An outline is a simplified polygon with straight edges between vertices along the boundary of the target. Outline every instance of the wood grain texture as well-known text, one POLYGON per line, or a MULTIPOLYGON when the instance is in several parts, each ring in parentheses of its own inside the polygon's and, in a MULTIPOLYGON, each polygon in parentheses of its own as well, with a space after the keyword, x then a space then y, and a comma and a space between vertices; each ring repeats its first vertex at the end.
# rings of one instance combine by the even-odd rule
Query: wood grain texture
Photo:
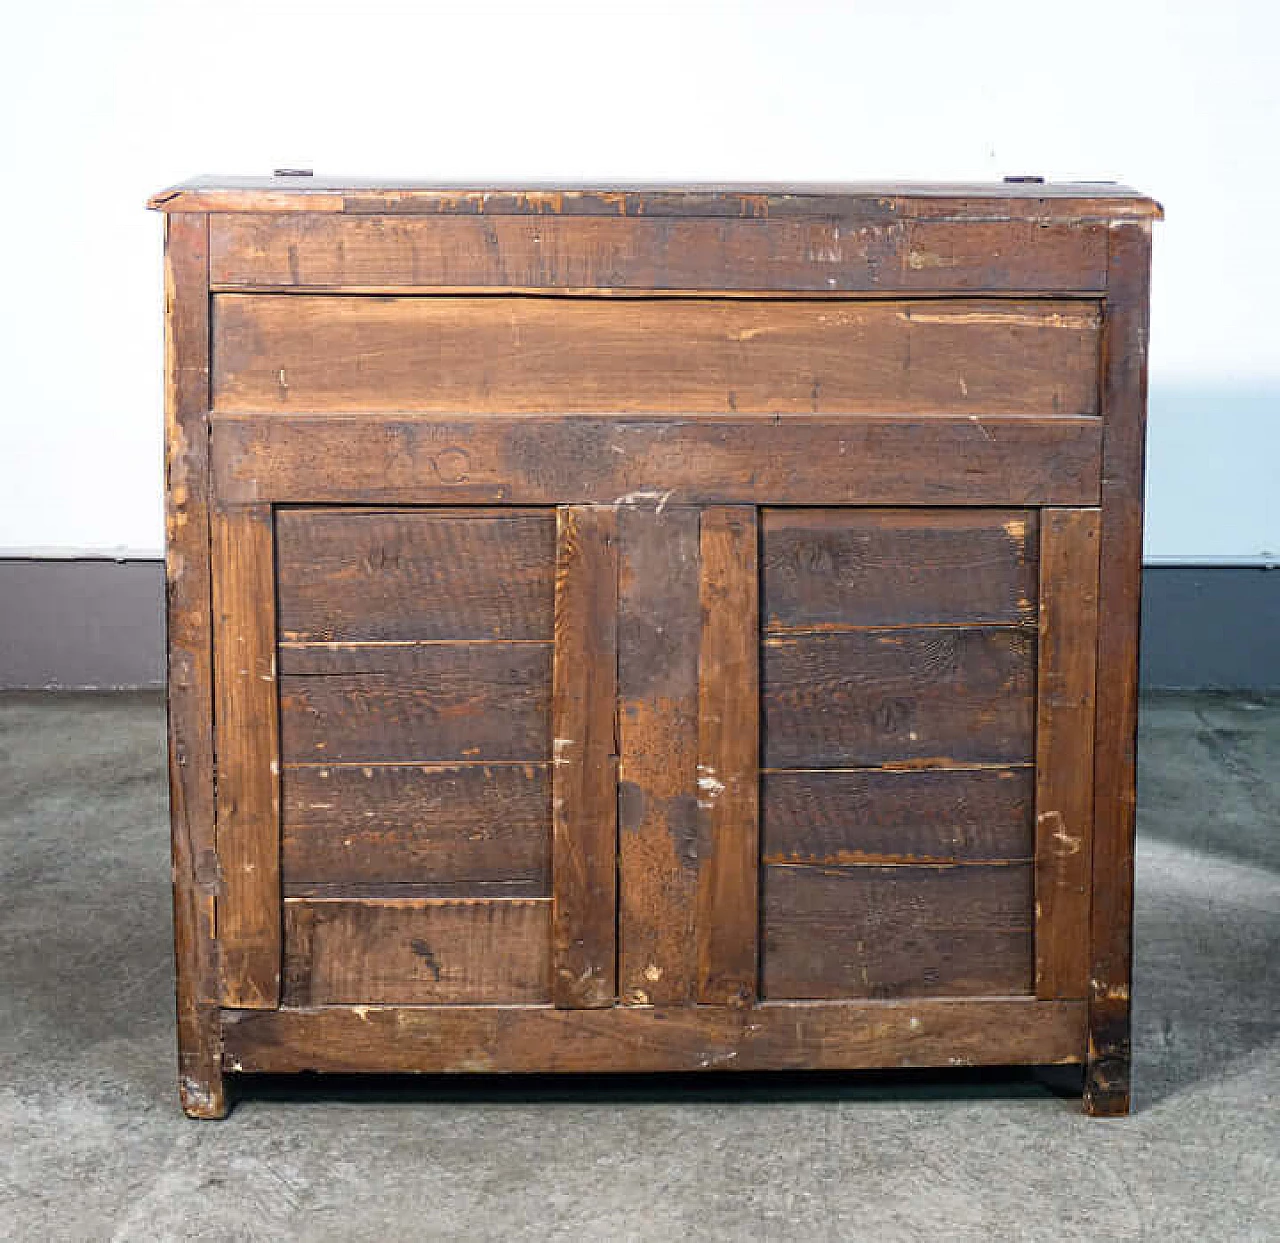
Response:
POLYGON ((550 969, 550 902, 546 900, 335 900, 289 899, 285 901, 285 1005, 487 1003, 529 1004, 548 1000, 550 969))
POLYGON ((310 415, 301 413, 214 416, 212 454, 216 490, 226 501, 395 504, 623 504, 646 496, 672 504, 694 503, 784 505, 1094 505, 1099 497, 1101 422, 1098 418, 1035 418, 1023 416, 714 417, 453 417, 378 415, 310 415))
POLYGON ((179 1086, 182 1108, 191 1117, 218 1118, 227 1110, 221 1062, 219 954, 215 937, 218 870, 215 836, 211 582, 208 455, 209 359, 208 224, 206 216, 193 214, 168 218, 165 231, 165 466, 168 783, 171 827, 179 1086))
POLYGON ((279 623, 281 639, 300 642, 334 642, 460 639, 550 639, 552 626, 555 518, 551 512, 329 510, 285 508, 277 514, 279 623))
POLYGON ((1031 992, 1034 984, 1032 867, 1013 862, 1005 865, 967 864, 944 867, 833 867, 767 865, 764 870, 762 988, 767 998, 816 998, 972 995, 1012 995, 1031 992))
POLYGON ((1036 897, 1037 995, 1043 998, 1086 998, 1089 973, 1089 918, 1092 852, 1095 679, 1098 620, 1099 511, 1046 509, 1042 514, 1040 612, 1036 742, 1036 897))
POLYGON ((202 176, 153 194, 147 206, 166 211, 345 213, 376 216, 427 215, 574 217, 722 217, 761 220, 794 217, 830 217, 857 224, 923 218, 979 222, 1028 220, 1043 225, 1055 220, 1069 221, 1161 218, 1161 205, 1129 187, 1101 182, 983 182, 637 183, 535 183, 461 186, 437 181, 287 175, 250 177, 202 176))
POLYGON ((707 217, 684 218, 443 216, 435 218, 345 216, 312 214, 220 214, 211 223, 211 272, 219 289, 361 290, 594 289, 603 292, 712 290, 816 292, 824 296, 852 292, 954 292, 1002 290, 1018 293, 1095 292, 1106 288, 1106 227, 1098 223, 988 222, 890 221, 853 228, 833 217, 768 221, 707 217))
POLYGON ((1097 1116, 1128 1113, 1130 1085, 1130 992, 1131 986, 1138 662, 1149 311, 1150 225, 1136 224, 1111 230, 1103 373, 1103 405, 1106 416, 1100 546, 1099 625, 1095 738, 1089 1047, 1085 1092, 1086 1109, 1097 1116))
POLYGON ((1044 300, 812 301, 677 299, 647 300, 462 296, 369 298, 319 295, 223 294, 213 298, 213 407, 222 411, 288 410, 359 412, 378 406, 406 411, 527 413, 649 412, 1096 414, 1100 317, 1096 302, 1044 300))
POLYGON ((571 1011, 545 1007, 372 1007, 227 1013, 224 1024, 227 1069, 239 1072, 480 1072, 550 1072, 843 1069, 1079 1063, 1084 1040, 1085 1006, 1078 1002, 1043 1002, 1029 997, 766 1005, 746 1010, 712 1006, 571 1011))
POLYGON ((1037 519, 1034 511, 975 509, 887 509, 847 510, 826 508, 766 510, 761 517, 763 616, 769 633, 892 625, 982 623, 1031 623, 1035 619, 1037 519))
POLYGON ((299 886, 450 884, 464 892, 468 887, 502 882, 523 884, 535 896, 550 896, 550 784, 546 763, 500 764, 471 763, 435 765, 286 765, 282 775, 281 871, 286 892, 297 892, 299 886))
POLYGON ((763 650, 764 764, 770 768, 875 766, 885 764, 919 767, 977 763, 1004 764, 1029 762, 1033 757, 1035 643, 1033 634, 1017 628, 939 628, 868 630, 766 639, 763 650))
POLYGON ((270 506, 215 509, 212 515, 215 716, 217 764, 216 812, 218 857, 222 884, 217 911, 217 928, 222 960, 222 1004, 236 1008, 271 1008, 279 1004, 281 960, 279 761, 275 643, 273 532, 270 506))
POLYGON ((697 799, 698 729, 698 668, 700 639, 699 514, 695 509, 635 506, 619 510, 620 559, 618 636, 619 750, 619 967, 619 994, 623 1005, 691 1005, 697 996, 697 951, 695 925, 700 854, 700 816, 697 799))
POLYGON ((771 771, 764 774, 762 792, 763 862, 844 865, 867 863, 940 863, 964 861, 1031 860, 1034 852, 1034 770, 1029 767, 1012 769, 834 770, 771 771))
POLYGON ((612 1006, 617 993, 617 835, 618 747, 616 714, 618 683, 618 514, 612 507, 566 508, 559 510, 555 584, 555 648, 552 689, 554 882, 553 937, 553 998, 560 1007, 612 1006))
POLYGON ((704 845, 699 871, 695 917, 699 1004, 749 1006, 756 998, 757 960, 759 820, 759 647, 757 513, 753 507, 714 507, 702 511, 700 523, 701 632, 698 686, 698 807, 703 821, 699 835, 704 845))
POLYGON ((549 759, 551 652, 550 644, 447 644, 429 647, 373 649, 378 664, 364 663, 369 672, 331 673, 323 676, 283 675, 280 680, 281 749, 286 762, 426 762, 460 760, 544 762, 549 759))

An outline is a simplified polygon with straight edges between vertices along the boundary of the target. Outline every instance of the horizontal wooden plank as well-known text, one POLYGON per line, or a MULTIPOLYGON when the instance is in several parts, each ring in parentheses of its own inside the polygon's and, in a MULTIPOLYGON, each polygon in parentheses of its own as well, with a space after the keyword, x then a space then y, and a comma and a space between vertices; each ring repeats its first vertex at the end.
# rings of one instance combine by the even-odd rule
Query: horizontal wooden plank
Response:
POLYGON ((1035 633, 1017 628, 938 628, 867 630, 766 639, 763 652, 764 764, 770 768, 875 766, 885 764, 925 767, 978 763, 1001 764, 1030 762, 1034 751, 1035 633))
POLYGON ((624 504, 645 498, 676 503, 835 505, 997 505, 1096 504, 1100 486, 1101 423, 1097 418, 1059 419, 1010 416, 713 417, 417 417, 388 414, 340 415, 263 414, 213 417, 214 487, 228 501, 425 504, 624 504))
POLYGON ((984 1065, 1070 1064, 1083 1061, 1085 1006, 1079 1002, 1042 1002, 1027 998, 777 1004, 744 1009, 715 1006, 571 1010, 542 1007, 359 1007, 223 1013, 225 1068, 238 1072, 568 1072, 738 1070, 829 1070, 984 1065))
POLYGON ((888 221, 852 228, 838 219, 767 220, 702 217, 679 219, 604 217, 360 217, 311 213, 303 215, 242 214, 213 216, 210 223, 211 281, 220 289, 278 288, 303 290, 404 288, 441 289, 771 290, 821 293, 1009 291, 1046 293, 1103 290, 1106 284, 1106 226, 1024 221, 980 221, 960 226, 944 221, 888 221))
POLYGON ((285 899, 285 1005, 479 1003, 531 1003, 548 1000, 550 988, 550 900, 347 900, 285 899))
POLYGON ((549 760, 551 645, 487 645, 448 645, 415 649, 415 665, 393 672, 334 674, 323 676, 285 675, 280 678, 281 749, 284 762, 309 761, 350 762, 371 761, 510 760, 536 762, 549 760))
POLYGON ((315 295, 223 294, 213 297, 213 408, 228 412, 265 410, 362 411, 375 406, 422 412, 581 413, 602 411, 816 413, 850 412, 1096 414, 1101 313, 1094 302, 1047 300, 809 301, 681 299, 643 300, 462 296, 370 298, 315 295))
POLYGON ((969 995, 1012 995, 1031 992, 1034 986, 1034 903, 1032 866, 1028 864, 832 868, 770 864, 764 868, 762 983, 765 998, 813 998, 969 995))
POLYGON ((827 508, 768 510, 762 516, 762 586, 765 627, 772 632, 837 629, 841 627, 952 623, 1034 623, 1036 616, 1036 514, 1025 510, 871 509, 854 511, 827 508))
POLYGON ((1034 770, 1030 767, 1011 769, 836 770, 774 771, 762 775, 763 860, 767 863, 857 864, 862 863, 934 863, 964 861, 1031 859, 1034 852, 1034 770))
POLYGON ((535 896, 549 896, 550 856, 550 789, 546 764, 384 765, 285 766, 282 776, 282 874, 287 890, 296 893, 300 885, 408 884, 449 883, 462 892, 467 886, 498 882, 525 883, 535 896))
POLYGON ((278 615, 281 638, 299 641, 385 641, 426 639, 550 639, 552 630, 555 527, 555 513, 514 512, 505 517, 489 511, 469 512, 298 509, 282 508, 276 515, 278 615))
POLYGON ((300 642, 286 641, 278 645, 277 658, 280 672, 285 674, 320 675, 369 673, 409 673, 438 667, 439 662, 449 659, 448 653, 479 652, 489 649, 496 660, 502 651, 517 652, 521 647, 531 652, 550 650, 552 640, 453 640, 342 642, 300 642))

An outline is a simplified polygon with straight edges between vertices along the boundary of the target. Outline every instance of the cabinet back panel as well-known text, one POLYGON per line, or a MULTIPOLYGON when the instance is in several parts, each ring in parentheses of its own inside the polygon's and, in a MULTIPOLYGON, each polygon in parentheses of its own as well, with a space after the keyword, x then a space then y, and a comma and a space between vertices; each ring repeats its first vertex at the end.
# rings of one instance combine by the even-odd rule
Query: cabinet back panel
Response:
POLYGON ((818 302, 738 299, 613 299, 492 296, 370 297, 221 293, 213 298, 213 399, 217 411, 357 411, 375 409, 434 412, 618 412, 937 413, 1091 415, 1097 412, 1100 315, 1096 302, 1041 299, 818 302))

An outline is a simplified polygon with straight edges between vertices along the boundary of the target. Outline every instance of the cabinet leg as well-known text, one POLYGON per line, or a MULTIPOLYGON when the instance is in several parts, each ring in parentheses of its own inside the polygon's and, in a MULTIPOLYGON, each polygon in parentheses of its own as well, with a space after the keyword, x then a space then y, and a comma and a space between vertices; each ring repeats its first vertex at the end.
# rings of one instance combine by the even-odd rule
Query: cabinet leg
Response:
POLYGON ((1085 1075, 1084 1108, 1088 1115, 1098 1117, 1115 1117, 1128 1115, 1131 1106, 1130 1097, 1131 1064, 1129 1007, 1126 1000, 1122 1005, 1114 1001, 1107 1005, 1094 1004, 1091 1011, 1088 1056, 1085 1075))
POLYGON ((200 1119, 221 1119, 228 1113, 228 1102, 221 1060, 221 1027, 219 1011, 215 1008, 202 1007, 179 1018, 179 1089, 182 1108, 188 1117, 200 1119))

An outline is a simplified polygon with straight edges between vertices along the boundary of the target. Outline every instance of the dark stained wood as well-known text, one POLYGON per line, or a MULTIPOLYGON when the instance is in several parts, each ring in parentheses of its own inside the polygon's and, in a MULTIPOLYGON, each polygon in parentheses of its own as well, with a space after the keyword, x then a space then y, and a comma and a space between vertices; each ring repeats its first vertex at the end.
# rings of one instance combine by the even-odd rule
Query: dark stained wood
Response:
POLYGON ((344 1004, 533 1003, 549 1000, 550 901, 544 900, 324 900, 291 898, 285 901, 285 1004, 295 1006, 344 1004))
POLYGON ((612 1010, 574 1011, 543 1007, 371 1007, 227 1013, 224 1023, 227 1069, 246 1072, 347 1071, 404 1072, 548 1071, 557 1072, 817 1069, 1078 1063, 1083 1051, 1085 1008, 1080 1002, 1044 1002, 1030 997, 762 1005, 749 1010, 724 1007, 623 1007, 612 1010))
POLYGON ((761 520, 763 616, 769 633, 874 626, 950 623, 1028 623, 1035 619, 1037 525, 1035 511, 974 509, 879 509, 827 509, 766 510, 761 520))
POLYGON ((298 642, 463 639, 547 639, 551 638, 555 531, 554 513, 476 511, 283 509, 277 514, 279 623, 281 639, 298 642))
POLYGON ((1106 182, 1007 182, 679 183, 527 183, 467 187, 435 181, 305 175, 301 176, 197 177, 154 194, 147 205, 164 211, 353 213, 392 217, 405 214, 502 216, 733 217, 762 220, 790 217, 833 217, 861 224, 918 218, 963 220, 970 223, 1025 219, 1035 222, 1161 218, 1160 204, 1128 187, 1106 182))
POLYGON ((1094 1115, 1125 1114, 1129 1108, 1130 1066, 1130 994, 1132 943, 1138 660, 1149 307, 1150 227, 1144 223, 1111 230, 1109 266, 1110 296, 1107 307, 1103 365, 1103 402, 1107 420, 1104 445, 1105 473, 1101 515, 1093 837, 1089 1051, 1085 1090, 1085 1108, 1094 1115))
POLYGON ((937 628, 866 630, 768 638, 763 648, 763 761, 768 768, 955 765, 1023 763, 1033 759, 1035 642, 1032 633, 1016 628, 937 628))
POLYGON ((983 769, 829 770, 771 771, 763 776, 762 799, 763 860, 767 863, 807 863, 837 865, 865 863, 940 863, 960 861, 1031 860, 1034 852, 1034 770, 1028 767, 983 769))
POLYGON ((379 672, 334 673, 321 676, 283 675, 280 680, 281 747, 285 762, 428 762, 453 760, 545 762, 549 759, 551 645, 529 644, 448 644, 409 649, 413 659, 404 658, 405 649, 395 648, 396 665, 379 664, 379 672))
POLYGON ((769 865, 764 868, 762 990, 766 998, 815 998, 974 995, 1012 995, 1031 992, 1034 984, 1032 867, 1028 864, 964 864, 942 867, 833 867, 769 865))
POLYGON ((614 504, 644 499, 681 503, 788 505, 1094 505, 1099 499, 1101 420, 1015 416, 855 417, 518 417, 456 418, 292 414, 214 417, 212 453, 216 492, 227 501, 424 504, 614 504))
POLYGON ((211 275, 217 289, 432 291, 506 290, 616 293, 714 291, 810 292, 824 296, 853 292, 903 291, 954 292, 1005 290, 1015 293, 1097 292, 1106 287, 1106 226, 1100 223, 974 222, 961 227, 946 221, 890 220, 853 227, 837 218, 776 219, 544 216, 529 218, 505 216, 372 217, 366 215, 238 213, 215 216, 211 224, 211 275))
POLYGON ((1042 514, 1040 610, 1036 743, 1036 897, 1037 995, 1043 998, 1086 998, 1089 972, 1089 918, 1092 850, 1095 677, 1098 619, 1098 566, 1100 518, 1098 510, 1046 510, 1042 514))
POLYGON ((350 643, 304 643, 285 641, 278 646, 278 662, 281 673, 298 675, 409 674, 449 667, 459 662, 478 661, 499 668, 510 662, 514 669, 536 668, 539 660, 549 660, 552 643, 549 637, 545 640, 473 640, 377 641, 350 643))
POLYGON ((527 896, 550 896, 550 786, 546 764, 469 764, 435 765, 286 765, 282 777, 281 871, 287 893, 306 885, 452 884, 462 890, 487 883, 512 882, 527 885, 527 896))
POLYGON ((686 1005, 696 1001, 698 979, 695 924, 701 844, 697 786, 698 744, 698 669, 700 638, 699 511, 651 506, 622 508, 619 513, 620 561, 619 567, 618 666, 619 724, 618 989, 623 1005, 686 1005))
POLYGON ((700 860, 695 917, 699 1003, 745 1006, 755 1002, 757 971, 759 817, 759 653, 757 515, 753 507, 715 507, 701 512, 700 541, 702 619, 698 698, 698 806, 702 816, 703 856, 700 860))
POLYGON ((233 412, 276 410, 359 412, 376 405, 404 411, 521 413, 666 412, 721 413, 925 413, 1083 415, 1096 414, 1100 320, 1097 303, 1072 300, 786 301, 492 297, 348 297, 319 295, 223 294, 213 298, 213 389, 215 410, 233 412))
POLYGON ((179 1086, 183 1109, 191 1117, 222 1118, 227 1108, 221 1062, 219 954, 215 931, 218 872, 215 836, 211 577, 208 495, 208 453, 209 357, 207 217, 181 214, 165 221, 165 427, 168 776, 171 818, 179 1086))
POLYGON ((553 940, 553 998, 560 1007, 612 1006, 616 995, 617 832, 618 516, 612 507, 564 508, 559 511, 555 585, 555 647, 552 696, 554 877, 553 940))
POLYGON ((271 1008, 279 1004, 281 968, 279 842, 279 745, 276 704, 277 694, 271 512, 267 505, 212 511, 212 549, 214 626, 215 719, 217 758, 216 813, 218 858, 222 885, 217 908, 217 926, 222 958, 222 1004, 236 1008, 271 1008))

